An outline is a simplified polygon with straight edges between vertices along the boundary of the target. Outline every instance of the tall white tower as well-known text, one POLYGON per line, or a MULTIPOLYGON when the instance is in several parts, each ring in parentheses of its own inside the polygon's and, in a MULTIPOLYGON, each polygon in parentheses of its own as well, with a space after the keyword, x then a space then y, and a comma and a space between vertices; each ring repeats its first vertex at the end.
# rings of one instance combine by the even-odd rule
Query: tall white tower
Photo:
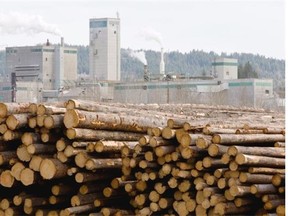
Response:
POLYGON ((120 18, 94 18, 90 20, 90 33, 89 56, 89 72, 92 79, 102 80, 119 81, 120 79, 120 18))

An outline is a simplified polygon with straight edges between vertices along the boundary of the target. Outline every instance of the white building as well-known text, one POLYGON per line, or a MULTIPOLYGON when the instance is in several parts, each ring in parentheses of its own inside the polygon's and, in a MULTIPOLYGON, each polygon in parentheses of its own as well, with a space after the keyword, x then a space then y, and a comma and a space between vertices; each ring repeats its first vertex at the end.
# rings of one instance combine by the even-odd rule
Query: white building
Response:
POLYGON ((14 92, 13 100, 18 102, 25 101, 42 101, 43 97, 45 97, 45 92, 49 92, 54 91, 56 95, 59 90, 68 82, 75 82, 77 78, 77 49, 75 48, 64 47, 64 43, 62 39, 60 45, 50 45, 48 41, 45 45, 17 47, 6 47, 6 70, 10 77, 14 82, 12 85, 14 92), (12 79, 13 75, 15 79, 12 79))
POLYGON ((212 64, 213 69, 215 77, 221 80, 232 79, 238 79, 238 61, 237 59, 225 58, 217 58, 212 64))
POLYGON ((94 18, 90 20, 90 34, 89 57, 89 72, 93 80, 120 81, 120 18, 94 18))

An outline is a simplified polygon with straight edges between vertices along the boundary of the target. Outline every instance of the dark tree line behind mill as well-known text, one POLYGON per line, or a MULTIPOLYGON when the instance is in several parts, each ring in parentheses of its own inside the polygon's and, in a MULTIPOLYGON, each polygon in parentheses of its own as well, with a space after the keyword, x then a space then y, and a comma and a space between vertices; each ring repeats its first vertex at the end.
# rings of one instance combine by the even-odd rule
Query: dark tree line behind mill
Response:
MULTIPOLYGON (((187 77, 210 76, 212 72, 212 68, 211 63, 218 57, 238 58, 238 74, 239 78, 270 78, 274 80, 274 89, 278 92, 283 92, 285 88, 285 61, 277 59, 264 57, 266 56, 244 53, 236 53, 228 54, 224 53, 218 54, 214 52, 206 52, 199 50, 193 50, 186 53, 182 53, 178 51, 171 51, 164 54, 166 73, 175 74, 187 77)), ((138 80, 143 78, 143 63, 129 55, 129 49, 121 49, 121 76, 124 81, 138 80)), ((89 46, 81 46, 76 46, 78 49, 78 74, 88 74, 89 68, 89 46)), ((159 51, 147 50, 140 50, 145 52, 148 65, 148 69, 151 74, 155 74, 159 73, 160 53, 159 51)), ((5 75, 5 51, 0 51, 0 75, 5 75)))

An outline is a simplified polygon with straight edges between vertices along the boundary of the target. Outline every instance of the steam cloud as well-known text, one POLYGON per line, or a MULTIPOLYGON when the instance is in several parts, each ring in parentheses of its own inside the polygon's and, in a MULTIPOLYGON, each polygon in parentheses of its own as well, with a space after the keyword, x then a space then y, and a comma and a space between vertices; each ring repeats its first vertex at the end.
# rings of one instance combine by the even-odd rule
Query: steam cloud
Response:
POLYGON ((140 36, 144 37, 146 39, 144 40, 150 41, 154 41, 158 43, 162 48, 163 46, 163 40, 162 35, 158 32, 151 28, 143 28, 140 32, 140 36))
POLYGON ((140 61, 145 65, 147 65, 147 61, 145 56, 145 52, 143 51, 137 51, 129 50, 129 55, 134 58, 138 59, 140 61))
POLYGON ((47 33, 60 36, 61 34, 60 30, 58 29, 56 25, 50 24, 45 22, 42 17, 38 15, 34 15, 24 14, 17 12, 10 12, 8 13, 0 13, 0 33, 15 34, 20 34, 22 33, 30 35, 30 34, 47 33))

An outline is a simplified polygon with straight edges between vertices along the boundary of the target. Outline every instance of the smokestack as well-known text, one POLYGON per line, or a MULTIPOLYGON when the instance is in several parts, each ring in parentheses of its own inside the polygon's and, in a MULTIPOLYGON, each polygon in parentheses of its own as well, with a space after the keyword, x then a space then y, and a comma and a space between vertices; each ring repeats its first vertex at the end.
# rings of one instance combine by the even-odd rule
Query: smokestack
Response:
POLYGON ((144 64, 144 81, 149 81, 149 75, 148 68, 146 64, 144 64))
POLYGON ((165 49, 161 48, 161 53, 160 68, 160 75, 165 75, 165 69, 164 54, 164 50, 165 49))
POLYGON ((64 47, 64 37, 61 37, 61 47, 64 47))

